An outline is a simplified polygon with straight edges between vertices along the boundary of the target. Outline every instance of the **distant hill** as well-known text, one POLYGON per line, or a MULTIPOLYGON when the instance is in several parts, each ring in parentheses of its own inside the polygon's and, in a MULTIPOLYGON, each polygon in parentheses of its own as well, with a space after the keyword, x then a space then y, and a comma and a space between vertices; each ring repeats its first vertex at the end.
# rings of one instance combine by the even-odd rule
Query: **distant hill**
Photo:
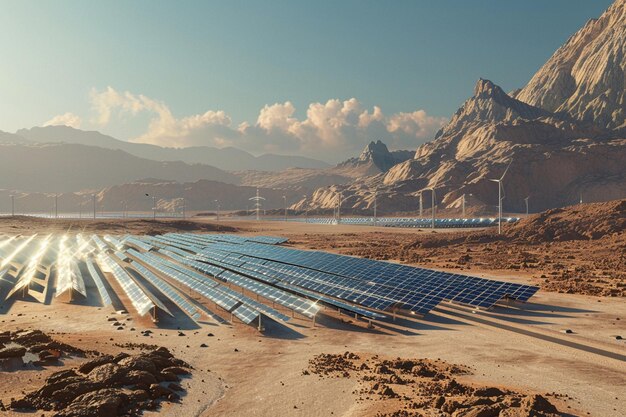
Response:
POLYGON ((222 148, 206 147, 166 148, 154 145, 126 142, 101 133, 96 131, 85 131, 65 126, 48 126, 17 130, 16 135, 35 143, 68 143, 102 147, 107 149, 122 150, 138 157, 160 161, 181 161, 192 164, 205 164, 229 171, 250 170, 277 171, 293 167, 306 168, 323 168, 330 167, 327 163, 306 157, 269 154, 254 156, 249 153, 232 147, 222 148))
POLYGON ((100 147, 73 144, 0 144, 0 188, 15 190, 47 192, 60 192, 77 191, 85 189, 95 189, 134 181, 143 178, 162 178, 182 182, 205 179, 234 184, 240 182, 237 177, 220 169, 206 165, 177 162, 161 162, 140 158, 120 150, 105 149, 100 147))
POLYGON ((0 144, 24 144, 31 143, 30 141, 26 139, 19 135, 6 132, 0 131, 0 144))

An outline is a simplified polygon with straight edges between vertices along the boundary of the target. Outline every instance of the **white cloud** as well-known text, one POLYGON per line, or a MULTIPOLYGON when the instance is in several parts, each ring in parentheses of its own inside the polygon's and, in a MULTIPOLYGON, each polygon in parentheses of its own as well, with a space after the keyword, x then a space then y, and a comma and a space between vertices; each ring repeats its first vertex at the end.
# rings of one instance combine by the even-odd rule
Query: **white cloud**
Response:
POLYGON ((71 127, 79 129, 82 121, 80 117, 70 112, 65 113, 54 117, 43 124, 43 126, 53 126, 62 125, 71 127))
POLYGON ((101 127, 114 122, 114 115, 124 118, 142 113, 148 114, 150 118, 146 132, 131 140, 135 142, 150 143, 169 147, 206 146, 234 146, 255 153, 271 152, 286 153, 299 153, 328 160, 339 160, 357 153, 371 140, 381 139, 393 149, 414 149, 421 143, 433 137, 436 131, 445 123, 447 119, 430 116, 423 110, 386 116, 380 107, 374 106, 371 111, 363 107, 357 99, 353 98, 347 100, 331 99, 324 103, 311 103, 308 107, 305 118, 301 120, 295 117, 296 107, 289 101, 263 106, 255 123, 244 122, 234 127, 231 118, 223 111, 210 110, 204 113, 180 118, 174 117, 168 106, 163 102, 129 92, 119 92, 109 86, 104 91, 91 90, 91 101, 95 115, 92 122, 101 127))

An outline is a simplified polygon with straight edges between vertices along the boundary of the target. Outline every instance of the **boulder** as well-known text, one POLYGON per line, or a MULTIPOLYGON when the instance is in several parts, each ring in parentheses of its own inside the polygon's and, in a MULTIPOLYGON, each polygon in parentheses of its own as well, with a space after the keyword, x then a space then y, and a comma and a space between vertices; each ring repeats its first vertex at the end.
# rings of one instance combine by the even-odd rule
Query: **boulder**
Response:
POLYGON ((84 394, 79 396, 65 409, 56 413, 53 417, 111 417, 118 416, 124 403, 128 400, 128 396, 118 389, 106 388, 84 394))
POLYGON ((124 376, 121 382, 124 385, 138 385, 147 387, 153 384, 158 383, 156 377, 152 374, 148 372, 139 370, 131 370, 128 374, 124 376))
POLYGON ((117 364, 111 363, 106 363, 108 364, 101 365, 93 369, 88 375, 89 379, 95 382, 101 383, 105 385, 113 385, 119 383, 124 377, 128 370, 123 368, 117 364))
POLYGON ((2 349, 0 349, 0 359, 22 357, 26 354, 26 348, 20 347, 6 347, 2 349))
POLYGON ((157 369, 153 361, 145 357, 141 356, 130 356, 123 359, 118 362, 118 365, 126 369, 127 371, 134 370, 144 371, 154 375, 157 373, 157 369))
POLYGON ((87 374, 97 367, 108 363, 112 363, 114 359, 111 355, 103 355, 91 360, 86 362, 81 365, 78 369, 78 371, 84 374, 87 374))

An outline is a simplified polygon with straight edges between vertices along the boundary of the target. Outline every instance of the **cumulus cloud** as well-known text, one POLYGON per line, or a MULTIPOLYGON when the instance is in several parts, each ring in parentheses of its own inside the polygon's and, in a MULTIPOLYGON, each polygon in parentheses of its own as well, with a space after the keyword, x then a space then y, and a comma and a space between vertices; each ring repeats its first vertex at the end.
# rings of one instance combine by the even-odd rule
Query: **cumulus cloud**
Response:
POLYGON ((290 101, 265 105, 260 111, 255 123, 244 122, 235 127, 226 112, 219 110, 178 118, 174 117, 168 106, 163 102, 129 92, 119 92, 109 86, 103 91, 91 91, 91 100, 95 115, 92 122, 101 127, 111 123, 115 114, 123 118, 143 113, 149 114, 150 119, 146 131, 131 141, 172 147, 203 146, 235 146, 253 153, 273 152, 284 153, 299 153, 328 160, 339 160, 359 152, 368 141, 381 139, 393 149, 414 149, 421 143, 433 137, 435 132, 445 124, 446 119, 429 115, 423 110, 385 115, 380 107, 375 106, 369 111, 355 98, 345 100, 331 99, 323 103, 312 103, 308 106, 305 119, 295 117, 296 108, 290 101))
POLYGON ((55 126, 62 125, 71 127, 79 129, 82 121, 80 117, 70 112, 66 112, 66 113, 56 116, 49 120, 42 125, 47 126, 55 126))

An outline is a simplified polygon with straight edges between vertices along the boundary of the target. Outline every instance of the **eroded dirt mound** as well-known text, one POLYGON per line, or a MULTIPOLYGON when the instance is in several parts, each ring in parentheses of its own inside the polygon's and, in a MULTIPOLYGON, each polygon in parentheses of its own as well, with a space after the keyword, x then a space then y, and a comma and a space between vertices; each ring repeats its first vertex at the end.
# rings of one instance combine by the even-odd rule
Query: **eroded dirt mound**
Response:
MULTIPOLYGON (((135 355, 121 353, 115 356, 107 355, 98 356, 75 368, 70 368, 54 373, 47 378, 43 386, 37 390, 29 393, 20 399, 12 400, 9 406, 14 410, 39 410, 54 411, 54 417, 94 417, 137 416, 144 410, 153 410, 158 408, 161 401, 176 402, 180 400, 180 395, 184 390, 179 384, 180 376, 190 374, 191 367, 183 361, 174 357, 166 348, 161 347, 157 349, 135 355)), ((38 331, 31 331, 31 337, 35 336, 39 343, 49 343, 48 336, 38 331)))
POLYGON ((532 243, 579 240, 595 240, 618 233, 623 233, 626 229, 626 200, 620 200, 608 202, 585 204, 550 210, 531 216, 505 229, 505 236, 514 239, 523 239, 532 243))
POLYGON ((310 360, 308 368, 302 372, 306 375, 315 374, 322 378, 355 378, 358 382, 358 388, 353 392, 359 396, 358 402, 365 405, 378 417, 446 416, 463 417, 521 417, 525 416, 544 417, 565 416, 550 401, 541 395, 520 393, 504 388, 477 386, 458 382, 457 378, 472 373, 468 367, 449 364, 440 360, 418 359, 384 359, 378 356, 367 357, 349 352, 342 354, 320 354, 310 360))

